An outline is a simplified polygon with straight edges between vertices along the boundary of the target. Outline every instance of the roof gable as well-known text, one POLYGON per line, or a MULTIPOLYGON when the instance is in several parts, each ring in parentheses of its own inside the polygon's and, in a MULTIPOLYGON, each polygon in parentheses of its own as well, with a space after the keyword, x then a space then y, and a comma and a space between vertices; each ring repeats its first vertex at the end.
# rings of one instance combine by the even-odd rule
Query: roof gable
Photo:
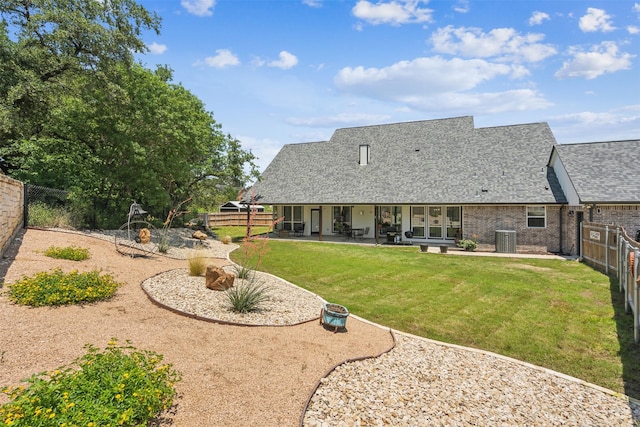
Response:
POLYGON ((618 141, 566 144, 560 144, 556 145, 556 151, 582 203, 640 203, 640 181, 639 177, 640 161, 640 140, 618 141))

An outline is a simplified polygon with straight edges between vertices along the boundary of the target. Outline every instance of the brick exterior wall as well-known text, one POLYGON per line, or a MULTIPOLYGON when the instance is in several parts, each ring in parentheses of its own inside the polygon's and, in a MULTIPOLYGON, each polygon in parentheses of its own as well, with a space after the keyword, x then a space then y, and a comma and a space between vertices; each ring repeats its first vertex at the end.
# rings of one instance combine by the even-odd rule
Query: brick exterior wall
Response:
POLYGON ((24 183, 10 178, 0 173, 0 255, 4 254, 7 247, 15 233, 22 227, 23 223, 24 189, 24 183))
POLYGON ((537 253, 560 252, 560 206, 546 206, 546 228, 527 228, 526 206, 463 206, 463 228, 465 237, 478 236, 479 249, 491 251, 495 249, 496 240, 495 235, 496 230, 512 230, 516 232, 516 253, 537 253))
POLYGON ((571 255, 579 255, 579 220, 595 222, 600 224, 622 226, 631 238, 635 238, 636 233, 640 228, 640 205, 605 205, 596 207, 572 206, 547 206, 547 225, 545 229, 526 228, 526 206, 464 206, 463 227, 466 237, 474 234, 478 234, 479 249, 488 251, 495 250, 495 230, 516 230, 516 252, 532 252, 536 253, 549 252, 571 255), (563 235, 560 243, 559 235, 563 235))
POLYGON ((592 219, 590 219, 588 211, 585 215, 585 220, 602 224, 622 226, 631 238, 635 238, 636 231, 640 229, 640 205, 597 205, 592 209, 592 219))

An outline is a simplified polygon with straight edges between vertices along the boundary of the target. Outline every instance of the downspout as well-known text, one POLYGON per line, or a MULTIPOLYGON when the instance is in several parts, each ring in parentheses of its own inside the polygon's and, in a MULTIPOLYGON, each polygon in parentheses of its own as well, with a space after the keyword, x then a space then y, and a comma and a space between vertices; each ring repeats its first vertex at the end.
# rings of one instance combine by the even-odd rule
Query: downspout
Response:
POLYGON ((374 228, 375 240, 376 246, 379 245, 379 232, 378 227, 379 219, 378 217, 379 213, 378 206, 374 205, 374 228))
POLYGON ((561 205, 560 207, 559 214, 559 254, 563 254, 563 212, 566 207, 565 205, 561 205))
POLYGON ((323 236, 322 232, 323 228, 322 213, 323 209, 321 204, 319 207, 319 236, 318 240, 321 241, 323 241, 323 236))

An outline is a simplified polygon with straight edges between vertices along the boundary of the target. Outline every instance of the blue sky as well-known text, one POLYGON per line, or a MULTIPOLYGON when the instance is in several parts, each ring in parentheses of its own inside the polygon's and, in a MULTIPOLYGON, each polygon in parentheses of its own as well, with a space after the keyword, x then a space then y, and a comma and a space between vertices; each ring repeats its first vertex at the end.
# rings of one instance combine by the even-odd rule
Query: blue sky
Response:
POLYGON ((162 18, 161 35, 147 33, 142 36, 150 51, 139 57, 144 66, 169 65, 174 71, 174 82, 182 84, 204 102, 224 131, 241 141, 243 148, 253 151, 262 172, 284 144, 328 140, 337 128, 474 115, 476 127, 548 122, 559 143, 640 139, 640 2, 627 0, 581 1, 468 0, 450 1, 385 0, 381 1, 301 0, 139 0, 142 5, 162 18))

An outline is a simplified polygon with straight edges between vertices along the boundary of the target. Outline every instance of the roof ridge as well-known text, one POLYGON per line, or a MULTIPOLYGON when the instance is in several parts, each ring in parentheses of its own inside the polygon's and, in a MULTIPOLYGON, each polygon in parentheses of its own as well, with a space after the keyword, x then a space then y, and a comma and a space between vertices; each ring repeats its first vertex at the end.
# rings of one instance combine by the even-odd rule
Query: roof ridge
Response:
POLYGON ((366 125, 336 128, 336 132, 339 130, 368 128, 379 127, 408 124, 418 123, 433 122, 441 122, 458 120, 459 121, 463 119, 468 119, 470 118, 473 123, 474 119, 473 116, 467 115, 465 116, 461 116, 449 118, 426 119, 422 120, 413 120, 401 122, 396 122, 377 124, 366 125))

